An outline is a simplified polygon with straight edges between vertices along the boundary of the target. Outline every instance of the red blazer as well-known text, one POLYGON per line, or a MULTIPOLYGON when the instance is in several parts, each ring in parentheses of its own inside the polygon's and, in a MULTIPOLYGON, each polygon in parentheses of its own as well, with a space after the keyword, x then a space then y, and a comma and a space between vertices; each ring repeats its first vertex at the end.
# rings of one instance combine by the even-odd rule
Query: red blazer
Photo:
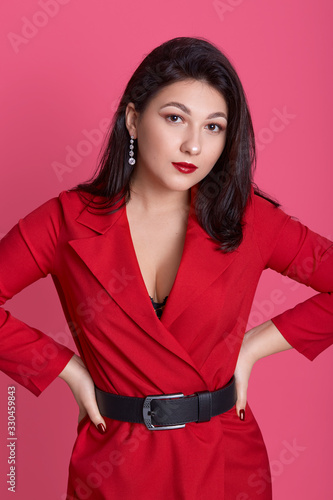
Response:
MULTIPOLYGON (((131 396, 180 392, 188 394, 198 391, 218 389, 227 383, 233 373, 258 281, 263 270, 268 267, 310 286, 321 293, 274 318, 274 323, 291 345, 311 360, 333 343, 333 243, 315 233, 268 202, 252 193, 245 215, 244 240, 235 252, 224 254, 198 223, 192 209, 189 216, 185 244, 178 272, 160 321, 156 316, 142 278, 132 242, 125 207, 110 215, 89 213, 76 191, 64 191, 21 219, 0 242, 0 305, 33 282, 51 274, 78 350, 97 386, 105 391, 131 396)), ((108 431, 103 437, 86 416, 80 423, 70 462, 67 499, 146 499, 148 490, 159 500, 182 499, 194 500, 206 498, 231 500, 244 498, 271 499, 269 487, 261 488, 252 473, 260 469, 269 471, 266 450, 257 424, 248 406, 245 421, 241 423, 234 409, 205 423, 188 423, 184 429, 154 432, 147 430, 143 424, 131 424, 106 419, 108 431)), ((42 332, 13 317, 8 311, 0 308, 1 369, 37 396, 55 379, 73 355, 73 351, 53 340, 42 332)))

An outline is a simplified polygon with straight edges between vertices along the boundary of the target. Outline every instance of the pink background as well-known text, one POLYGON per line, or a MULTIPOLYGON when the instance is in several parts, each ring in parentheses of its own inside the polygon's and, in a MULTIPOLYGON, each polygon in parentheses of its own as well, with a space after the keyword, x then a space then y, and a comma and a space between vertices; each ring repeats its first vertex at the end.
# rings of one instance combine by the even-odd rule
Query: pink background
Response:
MULTIPOLYGON (((227 0, 218 2, 198 0, 139 1, 17 0, 1 3, 2 35, 2 64, 6 77, 1 93, 2 131, 2 159, 0 193, 0 238, 4 235, 19 219, 50 198, 88 178, 93 171, 99 149, 98 139, 92 144, 80 142, 87 139, 87 131, 102 128, 109 119, 129 77, 144 55, 157 45, 176 36, 203 36, 220 46, 235 64, 248 96, 259 148, 256 180, 259 185, 282 203, 284 209, 324 236, 333 238, 332 209, 332 169, 330 165, 332 146, 332 4, 329 0, 227 0), (72 148, 79 151, 75 165, 66 163, 66 154, 72 148), (284 123, 272 119, 284 109, 289 116, 284 123), (55 168, 57 161, 68 168, 61 176, 56 175, 55 168)), ((332 399, 333 349, 328 349, 312 363, 293 350, 261 360, 253 369, 249 399, 263 433, 271 461, 275 499, 293 500, 329 499, 333 488, 332 461, 333 432, 331 427, 332 399), (295 444, 294 454, 287 450, 295 444)), ((17 485, 16 500, 63 500, 66 489, 68 463, 76 435, 78 409, 70 389, 61 379, 56 379, 38 399, 17 383, 17 485)), ((50 275, 24 290, 5 306, 18 318, 74 348, 50 275)), ((249 324, 253 327, 314 293, 268 270, 259 287, 249 324), (270 298, 272 289, 280 290, 282 300, 278 305, 270 298)), ((7 388, 13 381, 3 374, 0 379, 0 444, 0 498, 13 498, 7 490, 6 408, 7 388)))

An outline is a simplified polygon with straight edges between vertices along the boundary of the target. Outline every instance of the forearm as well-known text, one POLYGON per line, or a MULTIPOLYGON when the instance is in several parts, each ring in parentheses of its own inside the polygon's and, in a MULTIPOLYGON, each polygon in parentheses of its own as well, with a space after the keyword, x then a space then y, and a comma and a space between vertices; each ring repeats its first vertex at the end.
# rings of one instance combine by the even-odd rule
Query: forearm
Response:
POLYGON ((245 417, 245 411, 247 396, 248 383, 253 366, 261 358, 292 348, 292 347, 283 336, 271 320, 269 320, 245 333, 235 369, 235 374, 237 393, 236 412, 242 421, 245 417))
POLYGON ((271 320, 270 320, 250 330, 245 334, 241 349, 241 354, 246 356, 249 361, 253 364, 261 358, 286 350, 291 349, 292 347, 283 336, 271 320))
POLYGON ((87 370, 81 358, 75 354, 74 354, 70 360, 64 368, 59 374, 58 376, 62 379, 69 385, 80 378, 87 370))

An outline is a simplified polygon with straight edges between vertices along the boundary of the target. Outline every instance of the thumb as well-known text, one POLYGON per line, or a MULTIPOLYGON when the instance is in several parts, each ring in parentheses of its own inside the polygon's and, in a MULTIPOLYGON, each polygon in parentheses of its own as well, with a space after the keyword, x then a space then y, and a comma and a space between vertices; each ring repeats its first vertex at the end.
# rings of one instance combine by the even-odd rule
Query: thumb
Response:
POLYGON ((104 434, 107 430, 106 422, 100 413, 99 410, 96 400, 94 401, 90 401, 86 406, 84 410, 86 415, 87 413, 91 421, 96 427, 98 431, 102 434, 104 434))
POLYGON ((245 420, 245 409, 247 401, 247 394, 248 384, 241 380, 237 380, 236 378, 236 387, 237 393, 236 410, 237 414, 241 420, 245 420))
POLYGON ((87 415, 100 433, 104 435, 107 429, 106 424, 104 419, 100 413, 95 397, 90 397, 89 400, 79 406, 80 407, 79 418, 79 422, 87 415))

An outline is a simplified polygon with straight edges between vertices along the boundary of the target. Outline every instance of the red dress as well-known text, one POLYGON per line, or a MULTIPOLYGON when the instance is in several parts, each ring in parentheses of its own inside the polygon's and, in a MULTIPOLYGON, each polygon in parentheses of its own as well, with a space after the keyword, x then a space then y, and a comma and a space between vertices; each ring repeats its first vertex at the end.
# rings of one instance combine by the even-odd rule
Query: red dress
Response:
MULTIPOLYGON (((199 225, 192 209, 189 216, 184 248, 178 272, 161 317, 157 318, 143 280, 132 243, 125 207, 113 214, 104 215, 88 212, 76 191, 63 191, 20 220, 0 242, 0 304, 35 281, 51 274, 76 345, 97 387, 105 391, 130 396, 182 392, 187 395, 197 391, 218 389, 227 383, 233 374, 258 281, 263 270, 268 267, 302 282, 321 293, 274 318, 274 323, 291 345, 311 360, 333 343, 333 244, 252 192, 245 216, 244 240, 236 251, 225 255, 199 225)), ((77 499, 110 500, 114 499, 203 500, 271 500, 271 493, 268 458, 262 436, 251 410, 247 405, 245 422, 239 421, 234 408, 206 423, 189 423, 182 429, 155 432, 147 430, 143 424, 133 424, 106 419, 108 430, 104 436, 100 434, 87 416, 80 422, 70 461, 67 500, 77 499)), ((37 396, 50 384, 66 365, 74 352, 14 317, 7 311, 0 307, 1 369, 37 396), (44 362, 32 363, 32 353, 44 362)))

